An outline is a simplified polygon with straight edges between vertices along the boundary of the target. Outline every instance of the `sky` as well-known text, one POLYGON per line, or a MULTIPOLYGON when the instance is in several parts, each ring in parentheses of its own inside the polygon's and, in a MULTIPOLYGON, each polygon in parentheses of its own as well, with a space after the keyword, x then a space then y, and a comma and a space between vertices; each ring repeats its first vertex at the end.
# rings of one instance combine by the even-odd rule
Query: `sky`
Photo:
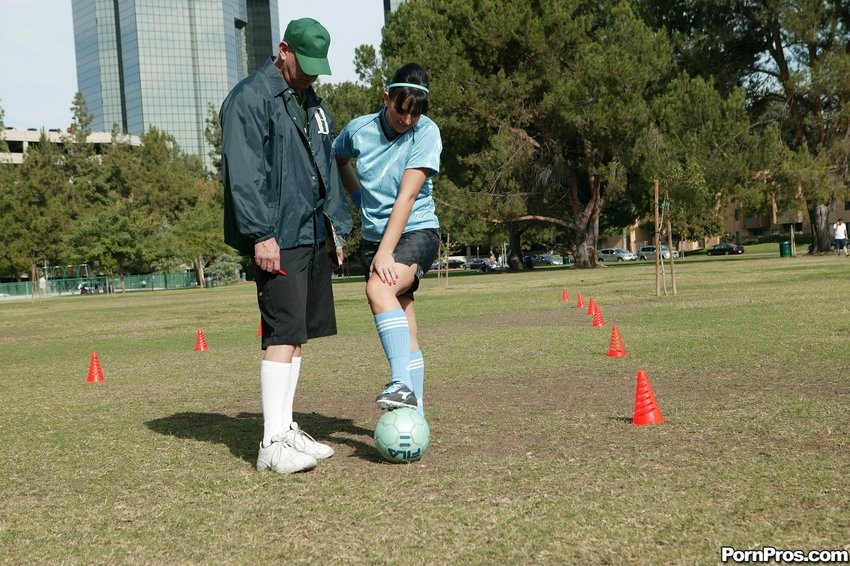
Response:
MULTIPOLYGON (((30 128, 65 129, 71 124, 71 106, 77 87, 71 0, 0 0, 0 107, 5 111, 5 126, 23 130, 30 128)), ((304 17, 313 17, 322 23, 331 33, 329 59, 333 75, 321 80, 334 83, 357 80, 353 62, 355 47, 366 43, 379 49, 384 18, 382 0, 278 0, 282 35, 289 20, 304 17)))

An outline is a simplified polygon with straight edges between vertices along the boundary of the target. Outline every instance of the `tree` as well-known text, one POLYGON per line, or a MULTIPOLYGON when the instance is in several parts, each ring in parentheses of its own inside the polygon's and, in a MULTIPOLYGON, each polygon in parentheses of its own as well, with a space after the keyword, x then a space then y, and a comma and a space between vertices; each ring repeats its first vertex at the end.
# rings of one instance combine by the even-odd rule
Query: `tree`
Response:
POLYGON ((29 149, 25 155, 22 164, 18 166, 18 181, 10 198, 10 213, 8 219, 12 227, 12 233, 18 235, 10 244, 10 255, 14 260, 13 268, 19 272, 29 272, 32 265, 44 262, 55 265, 68 255, 67 238, 73 227, 73 218, 67 213, 68 180, 62 169, 64 157, 60 149, 48 140, 46 133, 42 131, 38 145, 29 149))
POLYGON ((241 264, 238 256, 224 253, 216 258, 210 265, 208 270, 211 276, 216 280, 218 285, 226 285, 240 280, 240 276, 241 264))
POLYGON ((196 181, 207 176, 199 156, 183 154, 173 136, 152 127, 141 137, 142 145, 131 152, 133 164, 132 170, 133 178, 127 178, 131 191, 130 197, 134 205, 142 208, 150 218, 151 226, 157 226, 163 222, 174 223, 183 212, 195 205, 198 197, 196 181))
POLYGON ((123 276, 134 271, 144 271, 146 267, 140 242, 145 236, 143 222, 139 222, 138 213, 125 203, 120 202, 109 208, 104 209, 96 215, 85 219, 79 226, 70 239, 75 251, 72 257, 79 263, 98 264, 108 275, 121 275, 123 284, 123 276))
POLYGON ((216 173, 219 178, 221 177, 222 131, 218 112, 213 104, 209 102, 208 107, 205 130, 205 138, 210 147, 209 156, 216 173))
MULTIPOLYGON (((14 223, 14 218, 13 214, 15 205, 14 197, 17 180, 17 166, 4 162, 0 158, 0 273, 8 273, 16 277, 21 273, 14 267, 24 264, 20 259, 15 257, 14 243, 19 236, 17 228, 14 223)), ((8 146, 5 139, 4 110, 0 106, 0 153, 8 152, 8 146)))
POLYGON ((632 0, 636 11, 652 29, 666 31, 669 35, 677 68, 686 70, 690 76, 699 76, 706 80, 711 80, 723 97, 747 82, 747 77, 763 51, 763 39, 757 29, 733 7, 736 0, 632 0))
MULTIPOLYGON (((97 222, 87 224, 83 239, 76 239, 89 258, 96 259, 103 265, 113 267, 123 274, 127 268, 145 272, 155 266, 171 267, 185 263, 196 263, 195 251, 185 243, 195 237, 191 234, 178 235, 178 227, 195 213, 195 208, 206 193, 215 193, 214 187, 221 186, 216 179, 208 179, 200 158, 183 154, 171 136, 152 127, 142 138, 141 147, 133 147, 125 143, 115 143, 103 153, 103 181, 107 198, 112 203, 97 222), (127 218, 127 223, 113 223, 101 221, 119 213, 127 218), (109 233, 112 228, 133 236, 125 240, 109 233), (103 254, 116 253, 110 260, 103 254)), ((219 205, 217 216, 218 232, 211 235, 207 233, 196 237, 210 239, 206 246, 222 246, 220 200, 210 199, 219 205)), ((203 265, 199 265, 199 278, 203 278, 203 265)))
MULTIPOLYGON (((712 81, 697 77, 693 78, 683 72, 668 84, 665 92, 652 103, 653 125, 638 145, 641 156, 641 178, 645 180, 658 179, 669 192, 673 206, 668 210, 674 234, 681 239, 698 240, 717 235, 723 230, 720 211, 734 200, 740 201, 750 195, 752 154, 756 141, 750 130, 743 89, 734 89, 724 98, 712 81)), ((641 197, 648 203, 650 194, 649 187, 642 185, 641 197)), ((642 204, 642 211, 650 208, 642 204)))
POLYGON ((232 251, 224 242, 222 219, 223 215, 223 191, 218 181, 198 182, 199 196, 197 205, 184 211, 174 227, 172 235, 175 242, 175 248, 183 257, 190 258, 195 270, 197 282, 200 287, 205 287, 205 270, 207 263, 216 257, 226 254, 230 255, 232 251))
POLYGON ((754 168, 765 190, 787 203, 801 196, 809 215, 816 249, 826 251, 830 244, 827 214, 834 201, 847 195, 850 178, 848 167, 850 145, 850 0, 802 0, 791 2, 780 0, 639 0, 640 11, 648 21, 663 22, 673 39, 679 59, 690 74, 715 75, 730 90, 737 85, 746 88, 751 120, 759 134, 768 136, 761 147, 772 146, 784 161, 779 161, 763 153, 760 166, 754 168), (708 57, 693 56, 710 45, 714 54, 708 57), (777 131, 785 150, 775 146, 777 131), (664 19, 661 14, 689 14, 664 19), (778 130, 769 129, 775 123, 778 130))
POLYGON ((63 137, 62 152, 64 153, 63 168, 69 183, 66 205, 66 212, 75 221, 84 213, 97 213, 92 209, 107 204, 101 183, 102 166, 95 153, 94 146, 87 141, 91 133, 90 125, 94 118, 88 111, 82 94, 77 91, 72 104, 72 122, 67 133, 63 137))
POLYGON ((0 162, 0 272, 17 278, 28 265, 27 259, 21 254, 21 250, 17 243, 21 237, 20 228, 17 218, 18 204, 15 197, 17 184, 17 166, 0 162))
POLYGON ((317 86, 317 93, 326 100, 331 112, 337 134, 353 118, 362 115, 377 112, 382 106, 381 94, 383 91, 383 87, 372 87, 360 85, 349 82, 335 84, 321 84, 317 86))
POLYGON ((435 0, 402 4, 384 30, 382 53, 387 61, 417 60, 429 69, 432 79, 435 118, 443 131, 445 174, 459 192, 449 196, 455 205, 488 220, 509 226, 512 246, 518 256, 520 232, 530 223, 542 222, 555 225, 572 238, 577 267, 594 267, 600 216, 607 201, 624 192, 636 142, 650 124, 652 99, 660 92, 671 72, 671 49, 665 36, 650 29, 637 18, 626 2, 583 3, 552 0, 521 4, 504 0, 435 0))

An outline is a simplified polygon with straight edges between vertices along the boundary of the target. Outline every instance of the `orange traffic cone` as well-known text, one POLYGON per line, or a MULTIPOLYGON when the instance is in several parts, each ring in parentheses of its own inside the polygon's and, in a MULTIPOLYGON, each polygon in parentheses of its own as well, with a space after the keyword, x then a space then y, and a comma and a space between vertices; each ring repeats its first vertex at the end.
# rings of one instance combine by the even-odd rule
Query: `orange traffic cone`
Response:
POLYGON ((625 349, 617 326, 615 324, 612 328, 608 356, 611 357, 625 357, 627 354, 625 349))
POLYGON ((583 308, 585 305, 581 292, 577 292, 577 297, 576 308, 583 308))
POLYGON ((563 288, 562 292, 561 301, 567 303, 565 302, 569 302, 569 294, 566 288, 563 288))
POLYGON ((606 325, 603 317, 601 309, 596 304, 594 311, 593 321, 592 323, 593 327, 603 327, 606 325))
POLYGON ((208 351, 208 347, 203 333, 202 329, 198 328, 196 342, 195 351, 208 351))
POLYGON ((262 318, 259 323, 258 329, 257 332, 257 336, 262 336, 262 318))
POLYGON ((588 307, 587 314, 591 316, 595 314, 596 307, 596 303, 594 301, 593 297, 590 297, 588 304, 588 307))
POLYGON ((87 383, 104 382, 104 377, 103 373, 97 354, 94 352, 92 352, 87 378, 87 383))
POLYGON ((665 422, 658 406, 654 395, 646 374, 643 370, 639 370, 637 376, 636 394, 633 420, 633 424, 638 425, 660 424, 665 422))

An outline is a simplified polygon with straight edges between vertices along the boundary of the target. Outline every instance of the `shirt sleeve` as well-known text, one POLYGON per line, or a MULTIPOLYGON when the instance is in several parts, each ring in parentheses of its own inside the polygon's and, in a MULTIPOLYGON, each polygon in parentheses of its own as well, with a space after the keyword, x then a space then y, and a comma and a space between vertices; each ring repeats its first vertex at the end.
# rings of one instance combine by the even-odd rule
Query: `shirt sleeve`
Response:
POLYGON ((435 175, 439 172, 440 162, 440 156, 442 149, 442 144, 439 129, 435 123, 429 119, 426 123, 422 124, 423 128, 417 128, 413 145, 405 167, 406 169, 415 168, 419 168, 428 169, 430 172, 429 176, 435 175))
POLYGON ((345 126, 333 143, 332 150, 335 157, 339 157, 345 159, 349 159, 354 157, 352 144, 350 123, 345 126))

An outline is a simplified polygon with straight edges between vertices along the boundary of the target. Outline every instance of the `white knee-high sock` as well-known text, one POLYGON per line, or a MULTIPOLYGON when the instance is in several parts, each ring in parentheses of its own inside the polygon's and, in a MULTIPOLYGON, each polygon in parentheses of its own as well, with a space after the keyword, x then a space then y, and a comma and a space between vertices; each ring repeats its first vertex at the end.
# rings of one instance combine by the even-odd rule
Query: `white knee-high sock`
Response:
POLYGON ((264 360, 261 363, 260 375, 261 397, 264 424, 263 441, 263 446, 270 446, 272 437, 285 431, 283 420, 283 408, 289 393, 291 364, 264 360))
POLYGON ((409 371, 412 388, 418 402, 417 411, 419 414, 424 416, 424 381, 425 365, 421 350, 410 353, 409 371))
POLYGON ((301 367, 302 357, 293 357, 291 363, 291 367, 288 390, 286 400, 283 406, 283 422, 284 431, 288 431, 293 421, 293 416, 294 398, 301 367))

